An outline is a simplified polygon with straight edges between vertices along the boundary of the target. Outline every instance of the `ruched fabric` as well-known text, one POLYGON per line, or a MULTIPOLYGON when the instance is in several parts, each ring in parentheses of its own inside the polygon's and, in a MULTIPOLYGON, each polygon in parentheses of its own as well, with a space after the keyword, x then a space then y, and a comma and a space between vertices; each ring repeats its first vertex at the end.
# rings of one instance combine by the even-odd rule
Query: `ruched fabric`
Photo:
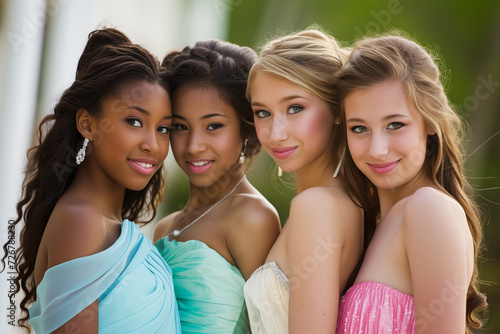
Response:
POLYGON ((257 269, 251 276, 244 287, 245 296, 252 332, 254 334, 288 334, 288 328, 289 292, 289 283, 288 279, 280 269, 276 262, 269 262, 257 269))
POLYGON ((401 333, 414 334, 416 331, 415 326, 414 297, 381 283, 371 282, 361 282, 352 286, 341 299, 337 327, 337 333, 376 333, 380 334, 393 333, 401 333))
POLYGON ((243 287, 245 280, 238 268, 231 264, 217 252, 199 240, 192 240, 181 242, 175 240, 169 241, 167 236, 157 241, 155 245, 172 270, 175 293, 179 309, 182 330, 183 334, 192 333, 200 334, 207 333, 249 333, 248 319, 244 303, 243 287))
POLYGON ((30 309, 30 323, 38 334, 50 333, 65 324, 98 298, 99 334, 112 333, 181 333, 179 317, 173 286, 171 271, 149 239, 144 236, 133 222, 126 220, 122 223, 120 236, 112 246, 101 252, 88 256, 74 259, 49 268, 37 288, 37 299, 30 309))

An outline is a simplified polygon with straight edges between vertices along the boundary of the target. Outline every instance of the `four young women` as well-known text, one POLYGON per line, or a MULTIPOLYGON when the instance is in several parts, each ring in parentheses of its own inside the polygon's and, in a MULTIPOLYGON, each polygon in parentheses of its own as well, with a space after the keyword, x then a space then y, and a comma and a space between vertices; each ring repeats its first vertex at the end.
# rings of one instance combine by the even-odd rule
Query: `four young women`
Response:
POLYGON ((205 41, 166 56, 162 74, 155 58, 113 28, 93 32, 79 62, 75 82, 63 95, 53 113, 42 122, 39 145, 29 151, 29 162, 16 222, 25 221, 18 257, 19 283, 26 295, 20 306, 38 333, 63 332, 72 327, 88 332, 179 332, 190 333, 255 333, 463 332, 482 325, 475 312, 487 305, 478 289, 476 262, 481 243, 481 223, 463 169, 463 155, 458 136, 462 123, 449 105, 440 80, 440 73, 431 56, 420 45, 398 36, 363 39, 350 50, 340 47, 334 38, 313 28, 267 42, 258 59, 253 50, 217 40, 205 41), (289 218, 281 234, 277 212, 244 176, 261 145, 283 171, 294 173, 298 193, 291 203, 289 218), (160 254, 132 221, 154 213, 162 195, 162 163, 168 153, 169 137, 176 161, 189 178, 190 198, 185 208, 160 220, 153 236, 160 254))

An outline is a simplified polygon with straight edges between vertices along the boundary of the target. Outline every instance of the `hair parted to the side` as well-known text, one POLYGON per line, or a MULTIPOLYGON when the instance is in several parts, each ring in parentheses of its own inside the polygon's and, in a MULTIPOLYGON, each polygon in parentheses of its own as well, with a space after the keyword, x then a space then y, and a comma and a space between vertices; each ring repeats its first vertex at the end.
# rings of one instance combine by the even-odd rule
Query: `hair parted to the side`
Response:
POLYGON ((242 140, 248 139, 246 150, 246 161, 250 162, 259 153, 261 146, 257 138, 253 122, 253 115, 251 107, 245 96, 249 71, 257 59, 257 54, 252 49, 217 39, 196 42, 194 46, 187 46, 181 51, 170 52, 164 59, 162 65, 166 70, 173 100, 187 89, 194 87, 207 87, 216 89, 221 99, 227 104, 233 107, 237 113, 240 121, 240 132, 242 140))
MULTIPOLYGON (((480 254, 482 241, 482 230, 478 205, 474 202, 474 192, 464 173, 464 149, 461 137, 464 125, 461 119, 453 110, 445 93, 439 68, 436 64, 437 59, 418 44, 406 38, 391 33, 392 35, 367 38, 358 42, 353 49, 348 61, 339 74, 342 106, 346 96, 354 90, 365 88, 387 80, 398 80, 403 84, 409 99, 421 114, 427 124, 436 134, 428 136, 426 156, 423 168, 441 190, 456 199, 465 211, 469 227, 474 243, 475 263, 480 254)), ((357 199, 371 220, 375 220, 380 211, 376 188, 356 166, 350 154, 346 151, 346 159, 344 167, 347 188, 351 196, 357 199)), ((482 321, 476 311, 487 308, 486 297, 479 291, 477 263, 475 265, 471 282, 468 289, 466 317, 468 326, 478 328, 482 326, 482 321)), ((342 107, 342 119, 345 123, 345 111, 342 107)))
MULTIPOLYGON (((283 78, 325 101, 335 117, 340 117, 339 93, 336 75, 347 59, 350 50, 341 47, 335 38, 324 32, 315 26, 310 28, 271 40, 264 45, 261 51, 259 59, 252 68, 250 72, 246 96, 251 102, 251 93, 250 88, 258 72, 265 72, 283 78)), ((342 140, 341 132, 334 129, 332 139, 335 144, 336 152, 332 152, 332 164, 337 164, 344 146, 342 140)))
MULTIPOLYGON (((41 121, 38 131, 38 144, 27 151, 28 162, 26 167, 21 200, 17 204, 17 216, 14 225, 23 220, 25 224, 20 234, 20 245, 16 254, 16 265, 18 273, 16 280, 16 294, 22 288, 25 295, 20 306, 23 315, 17 323, 27 329, 28 312, 27 308, 36 298, 36 290, 33 275, 37 253, 46 225, 56 204, 73 180, 78 167, 75 162, 76 152, 81 146, 83 139, 76 126, 76 111, 84 107, 90 114, 99 115, 102 99, 115 92, 117 86, 125 81, 134 80, 158 83, 168 91, 167 85, 164 77, 160 77, 159 61, 145 49, 132 43, 124 34, 117 30, 106 28, 89 33, 88 41, 78 63, 75 81, 63 94, 54 109, 54 113, 47 116, 41 121)), ((153 215, 145 223, 151 221, 156 213, 156 209, 162 199, 164 180, 161 167, 151 179, 146 187, 140 191, 126 190, 122 212, 123 217, 137 222, 146 214, 153 215)), ((2 260, 5 265, 8 242, 4 247, 5 254, 2 260)))
MULTIPOLYGON (((285 79, 326 102, 335 119, 340 119, 340 96, 338 84, 338 73, 347 60, 350 50, 344 47, 333 37, 314 25, 304 30, 279 37, 266 43, 262 48, 259 59, 252 68, 250 72, 247 90, 247 97, 251 102, 251 86, 257 74, 263 72, 285 79)), ((330 156, 330 162, 334 167, 338 164, 346 143, 342 133, 342 126, 334 125, 332 132, 331 142, 334 148, 330 156)), ((346 289, 351 286, 361 265, 361 258, 358 264, 351 274, 346 285, 346 289)), ((365 235, 363 254, 372 235, 365 235)))

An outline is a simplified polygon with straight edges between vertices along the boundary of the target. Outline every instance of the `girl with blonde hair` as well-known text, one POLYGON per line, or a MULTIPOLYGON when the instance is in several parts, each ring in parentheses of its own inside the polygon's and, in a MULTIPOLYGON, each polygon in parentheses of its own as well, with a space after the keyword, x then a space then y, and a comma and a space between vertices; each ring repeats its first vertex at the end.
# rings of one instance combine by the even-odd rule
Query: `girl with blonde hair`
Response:
POLYGON ((253 333, 331 333, 335 332, 339 300, 353 273, 363 252, 363 218, 362 211, 347 194, 340 169, 345 145, 342 141, 336 75, 346 59, 347 51, 341 48, 334 38, 316 29, 309 29, 268 42, 264 47, 258 60, 250 72, 247 94, 252 106, 257 135, 263 147, 283 171, 294 174, 298 194, 291 203, 289 219, 268 255, 264 265, 255 271, 245 285, 245 296, 253 333))

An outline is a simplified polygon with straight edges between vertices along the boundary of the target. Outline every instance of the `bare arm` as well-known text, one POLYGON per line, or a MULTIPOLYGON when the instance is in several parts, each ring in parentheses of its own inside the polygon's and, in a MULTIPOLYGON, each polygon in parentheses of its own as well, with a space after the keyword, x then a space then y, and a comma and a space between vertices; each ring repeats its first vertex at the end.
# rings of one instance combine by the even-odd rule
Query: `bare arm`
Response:
POLYGON ((231 224, 228 232, 227 243, 228 249, 246 281, 253 272, 264 263, 269 252, 280 232, 280 228, 279 217, 274 209, 263 205, 260 200, 252 199, 248 199, 243 209, 236 213, 237 219, 236 223, 231 224))
POLYGON ((98 333, 98 300, 96 300, 86 308, 79 313, 71 319, 66 323, 56 330, 51 333, 56 334, 81 333, 98 333))
POLYGON ((415 193, 406 205, 403 224, 405 242, 411 273, 415 305, 416 325, 417 333, 465 333, 466 298, 473 262, 472 240, 467 224, 465 215, 459 204, 449 197, 433 189, 427 188, 415 193))
POLYGON ((332 195, 331 191, 324 188, 311 188, 297 196, 292 203, 288 224, 287 246, 290 289, 289 322, 289 333, 335 333, 336 327, 340 294, 342 258, 346 240, 353 240, 358 237, 352 231, 344 227, 360 219, 356 211, 344 208, 340 203, 336 203, 336 196, 332 195))
MULTIPOLYGON (((55 211, 52 216, 47 228, 47 269, 56 265, 78 258, 94 254, 104 250, 113 244, 115 238, 115 234, 108 231, 101 215, 88 206, 82 206, 78 205, 61 208, 55 211)), ((98 301, 96 300, 74 317, 55 331, 54 333, 72 333, 76 332, 85 333, 98 333, 98 301)))

